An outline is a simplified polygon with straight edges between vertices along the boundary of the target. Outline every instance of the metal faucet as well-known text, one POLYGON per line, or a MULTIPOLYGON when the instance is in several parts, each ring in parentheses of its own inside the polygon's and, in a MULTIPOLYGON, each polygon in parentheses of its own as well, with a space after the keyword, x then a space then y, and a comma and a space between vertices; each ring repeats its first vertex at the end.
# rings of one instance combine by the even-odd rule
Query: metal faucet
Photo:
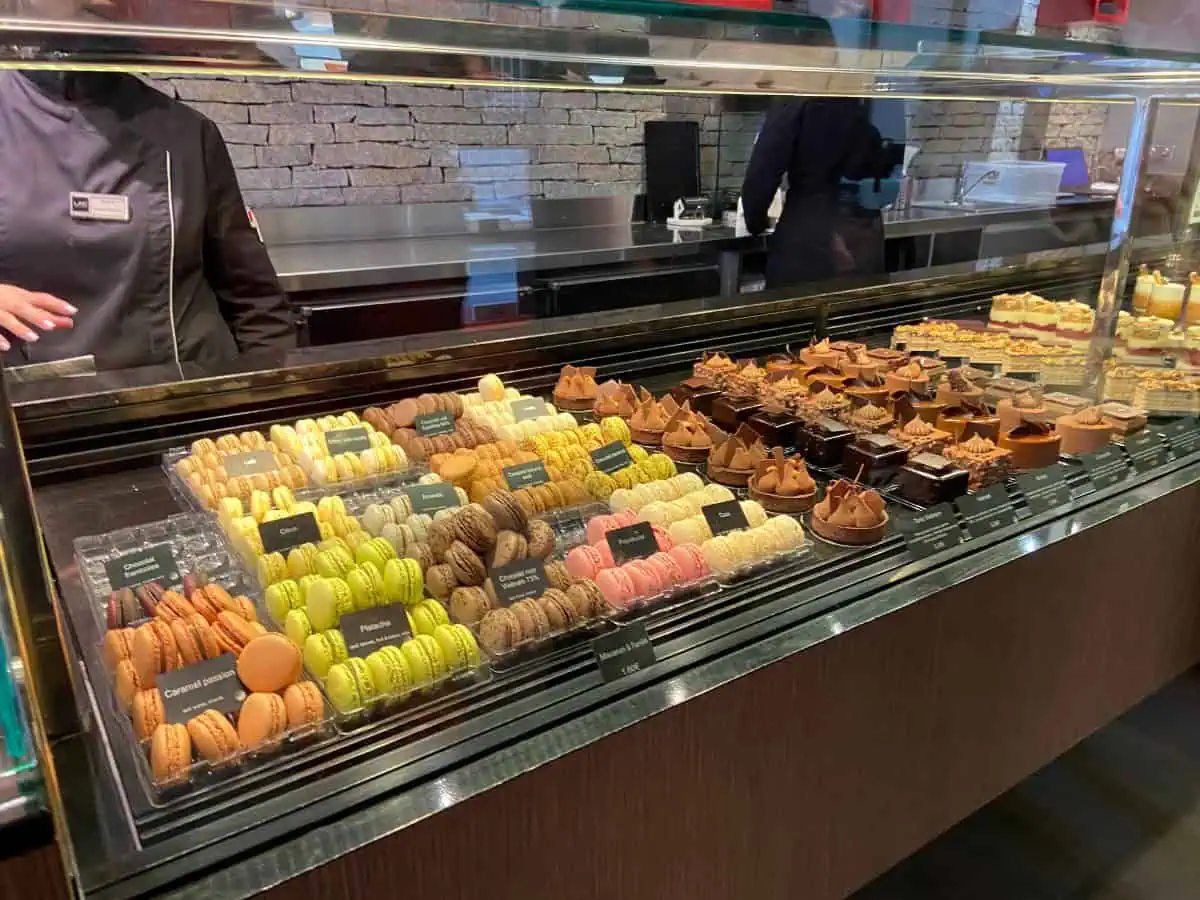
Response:
POLYGON ((960 206, 965 204, 968 195, 983 182, 991 178, 998 178, 1001 174, 999 170, 989 169, 973 181, 968 187, 965 182, 966 172, 966 164, 962 165, 956 183, 953 204, 960 206))

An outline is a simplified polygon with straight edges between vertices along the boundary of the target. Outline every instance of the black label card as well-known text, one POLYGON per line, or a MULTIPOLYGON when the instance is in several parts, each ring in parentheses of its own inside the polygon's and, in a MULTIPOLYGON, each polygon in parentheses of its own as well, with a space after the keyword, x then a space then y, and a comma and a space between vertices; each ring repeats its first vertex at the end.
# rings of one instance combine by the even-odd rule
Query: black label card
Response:
POLYGON ((412 636, 404 606, 398 603, 351 613, 341 616, 338 626, 342 633, 350 656, 364 657, 380 647, 391 645, 397 646, 412 636))
POLYGON ((421 437, 432 437, 454 432, 456 428, 456 419, 450 412, 437 412, 435 413, 416 415, 413 421, 414 428, 421 437))
POLYGON ((599 669, 603 678, 606 682, 633 674, 653 664, 656 660, 655 651, 644 625, 636 624, 619 628, 595 639, 592 643, 593 652, 599 669))
POLYGON ((1027 504, 1031 512, 1036 514, 1050 510, 1070 502, 1071 498, 1070 488, 1065 478, 1064 470, 1058 464, 1043 469, 1017 476, 1016 483, 1024 495, 1027 504))
POLYGON ((611 474, 632 465, 632 460, 625 445, 618 440, 597 449, 591 450, 590 454, 596 469, 606 474, 611 474))
POLYGON ((524 488, 536 486, 548 483, 550 479, 544 464, 540 459, 531 462, 505 467, 502 472, 505 481, 509 489, 514 491, 524 488))
POLYGON ((702 507, 702 512, 714 537, 732 531, 747 529, 749 526, 743 510, 739 501, 735 499, 708 505, 702 507))
POLYGON ((948 368, 957 368, 968 364, 968 356, 948 355, 942 353, 939 358, 946 364, 948 368))
POLYGON ((938 351, 935 349, 929 349, 915 350, 908 350, 910 356, 917 357, 938 358, 938 351))
POLYGON ((973 367, 994 375, 999 375, 1003 367, 1001 363, 985 362, 971 360, 969 364, 973 367))
POLYGON ((321 537, 317 521, 310 511, 301 514, 259 524, 259 530, 265 553, 280 552, 307 543, 320 543, 321 537))
POLYGON ((429 484, 416 484, 403 487, 403 491, 408 497, 412 505, 414 513, 432 515, 440 510, 460 506, 460 501, 453 483, 446 482, 429 484))
POLYGON ((1125 437, 1124 445, 1135 470, 1140 473, 1156 467, 1165 462, 1166 449, 1158 434, 1144 430, 1125 437))
POLYGON ((528 559, 514 562, 492 569, 489 574, 497 599, 502 606, 508 606, 520 600, 543 595, 549 587, 545 574, 543 561, 539 559, 528 559))
POLYGON ((173 724, 184 724, 209 708, 223 714, 237 714, 247 694, 246 689, 237 677, 235 656, 226 653, 214 658, 156 676, 156 685, 162 696, 166 722, 173 724))
POLYGON ((181 580, 178 565, 171 544, 158 544, 124 554, 106 562, 104 566, 112 591, 127 587, 134 587, 151 582, 158 582, 167 587, 179 584, 181 580))
POLYGON ((335 456, 344 453, 360 453, 371 448, 369 432, 362 425, 347 428, 331 430, 325 433, 326 446, 329 454, 335 456))
POLYGON ((959 544, 964 538, 957 521, 953 507, 945 502, 913 516, 909 520, 905 537, 907 548, 914 556, 925 557, 959 544))
POLYGON ((640 522, 628 526, 612 530, 606 536, 615 562, 619 565, 635 559, 645 559, 657 552, 659 548, 650 523, 640 522))
POLYGON ((1003 484, 996 484, 959 498, 955 502, 966 523, 968 534, 974 538, 983 537, 995 530, 1016 523, 1016 514, 1003 484))
POLYGON ((230 477, 247 476, 258 474, 265 474, 276 470, 278 466, 274 454, 268 450, 261 450, 251 452, 232 454, 222 457, 222 464, 230 477))
POLYGON ((1096 489, 1100 489, 1108 487, 1118 483, 1126 477, 1128 470, 1128 464, 1124 454, 1120 448, 1114 445, 1110 445, 1102 449, 1089 453, 1080 455, 1079 459, 1096 489))
POLYGON ((1195 418, 1184 418, 1175 421, 1163 427, 1160 432, 1165 438, 1177 457, 1195 453, 1200 447, 1200 425, 1195 418))
POLYGON ((547 403, 539 398, 523 398, 511 402, 510 406, 515 423, 548 415, 547 403))
POLYGON ((1009 370, 1004 373, 1006 377, 1024 381, 1036 383, 1039 379, 1040 373, 1038 370, 1009 370))

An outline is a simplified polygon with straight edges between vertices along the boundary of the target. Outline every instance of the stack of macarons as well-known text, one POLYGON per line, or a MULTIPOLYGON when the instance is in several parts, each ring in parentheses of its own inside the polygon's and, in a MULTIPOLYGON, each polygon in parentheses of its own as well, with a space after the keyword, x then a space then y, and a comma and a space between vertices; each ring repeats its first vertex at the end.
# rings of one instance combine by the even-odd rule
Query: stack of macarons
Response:
MULTIPOLYGON (((481 586, 459 586, 452 591, 447 601, 451 620, 457 623, 475 627, 491 611, 502 605, 496 592, 491 577, 481 586)), ((578 582, 573 578, 562 561, 551 559, 542 559, 543 568, 547 583, 552 588, 565 592, 578 582)), ((580 620, 591 618, 591 614, 584 605, 579 615, 580 620)))
POLYGON ((409 460, 403 449, 394 445, 385 433, 380 432, 353 412, 347 412, 336 416, 326 416, 319 419, 301 419, 293 425, 273 425, 269 432, 272 441, 296 459, 314 482, 321 485, 354 482, 372 475, 406 471, 409 467, 409 460), (360 427, 366 431, 371 446, 363 451, 335 453, 331 452, 326 437, 326 432, 360 427))
MULTIPOLYGON (((706 515, 701 513, 672 522, 668 527, 668 532, 674 542, 681 543, 692 543, 699 544, 713 537, 706 515)), ((738 502, 749 527, 759 527, 768 521, 768 514, 757 501, 743 500, 738 502)))
POLYGON ((473 447, 435 454, 429 461, 431 469, 442 478, 470 491, 473 482, 477 480, 501 478, 503 468, 533 461, 539 458, 533 452, 521 450, 513 441, 496 441, 473 447))
POLYGON ((474 448, 490 444, 497 439, 493 429, 487 425, 460 420, 452 431, 426 437, 413 428, 396 428, 390 438, 414 460, 425 461, 438 454, 452 453, 457 450, 474 448))
POLYGON ((455 419, 461 418, 464 407, 463 395, 450 392, 444 393, 426 393, 413 398, 405 398, 384 408, 372 407, 365 410, 362 415, 363 420, 368 422, 381 432, 390 435, 398 429, 412 429, 417 416, 439 413, 447 413, 455 419))
POLYGON ((627 509, 639 510, 651 502, 665 502, 675 500, 704 488, 705 484, 699 475, 691 472, 674 475, 666 479, 637 484, 630 488, 619 488, 614 490, 608 499, 609 505, 614 513, 627 509))
POLYGON ((786 514, 768 519, 765 523, 743 530, 729 533, 709 539, 702 544, 700 550, 707 565, 717 577, 731 577, 747 567, 770 561, 781 554, 796 550, 803 546, 805 539, 803 528, 797 520, 786 514))
POLYGON ((495 401, 485 401, 464 410, 464 417, 467 421, 490 427, 501 440, 520 440, 533 435, 573 428, 578 424, 572 413, 557 411, 551 403, 545 403, 546 413, 517 423, 512 408, 513 401, 538 399, 527 394, 495 401))
MULTIPOLYGON (((585 478, 585 487, 594 499, 607 502, 616 490, 630 489, 637 485, 649 483, 673 477, 677 471, 675 463, 663 453, 653 453, 625 468, 609 473, 594 471, 585 478)), ((631 446, 631 458, 637 458, 641 453, 645 453, 644 448, 631 446)))
MULTIPOLYGON (((311 574, 295 580, 289 579, 269 585, 264 592, 265 604, 270 615, 298 645, 302 645, 309 633, 335 628, 343 614, 399 603, 410 609, 424 601, 424 577, 417 562, 413 559, 389 557, 380 564, 379 559, 362 556, 357 564, 352 560, 332 574, 311 574)), ((347 563, 346 559, 339 557, 339 563, 347 563)))
POLYGON ((240 434, 227 434, 214 439, 206 438, 195 441, 191 446, 189 454, 174 464, 175 472, 201 504, 211 510, 215 510, 220 500, 227 497, 248 499, 254 490, 268 491, 281 486, 299 489, 308 486, 309 479, 295 459, 258 432, 245 432, 240 434), (268 472, 243 476, 230 476, 224 466, 227 456, 258 451, 272 452, 276 468, 268 472))
POLYGON ((655 528, 660 550, 645 559, 639 559, 616 565, 606 539, 573 548, 567 555, 566 564, 571 575, 576 578, 593 580, 608 606, 617 609, 624 609, 670 591, 696 582, 710 573, 700 549, 692 544, 673 545, 664 532, 655 528))
POLYGON ((182 601, 203 585, 207 584, 207 579, 200 575, 192 573, 182 577, 182 595, 166 588, 158 582, 149 582, 133 587, 125 587, 112 592, 105 604, 105 624, 108 629, 125 629, 155 615, 158 605, 166 599, 168 609, 173 608, 177 598, 182 601))
POLYGON ((703 507, 736 499, 732 490, 726 486, 715 484, 709 484, 698 490, 692 491, 674 500, 662 501, 654 501, 641 506, 638 512, 639 518, 667 528, 675 522, 702 514, 703 507))
POLYGON ((308 574, 322 574, 321 560, 338 551, 353 558, 358 547, 371 539, 371 535, 364 531, 358 519, 348 514, 344 501, 337 495, 323 497, 315 504, 308 501, 296 502, 293 497, 276 492, 272 497, 272 506, 263 513, 256 510, 264 522, 309 513, 315 517, 322 540, 320 544, 303 544, 284 552, 265 553, 258 527, 260 520, 254 515, 238 516, 232 505, 221 507, 218 517, 231 543, 246 564, 256 572, 260 585, 265 586, 287 578, 298 578, 308 574))
MULTIPOLYGON (((404 555, 408 547, 414 544, 424 542, 429 525, 436 519, 445 518, 453 515, 457 507, 450 507, 439 510, 432 516, 414 512, 410 497, 405 493, 400 493, 383 502, 372 503, 363 508, 357 519, 370 536, 386 538, 400 555, 404 555)), ((459 506, 464 506, 470 502, 465 491, 456 486, 455 491, 459 506)), ((425 484, 440 482, 441 478, 434 473, 422 477, 420 483, 425 484)))
POLYGON ((539 596, 518 601, 508 606, 493 605, 479 618, 476 626, 481 644, 492 654, 500 656, 526 645, 531 645, 607 614, 610 608, 596 583, 587 579, 570 579, 565 583, 560 581, 539 596))

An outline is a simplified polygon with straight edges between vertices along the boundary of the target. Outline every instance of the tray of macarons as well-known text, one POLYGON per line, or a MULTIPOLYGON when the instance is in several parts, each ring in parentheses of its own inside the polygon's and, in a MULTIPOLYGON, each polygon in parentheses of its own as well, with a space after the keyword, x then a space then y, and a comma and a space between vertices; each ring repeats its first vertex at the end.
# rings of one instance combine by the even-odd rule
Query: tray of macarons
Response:
MULTIPOLYGON (((224 549, 196 553, 196 543, 142 543, 117 556, 99 552, 107 536, 78 540, 75 550, 91 605, 99 613, 100 639, 88 655, 90 670, 104 669, 106 685, 97 685, 97 696, 117 730, 115 740, 134 748, 136 771, 151 805, 164 805, 176 797, 222 783, 334 735, 331 714, 316 684, 303 676, 300 654, 284 637, 270 633, 260 622, 248 582, 238 563, 224 549), (107 596, 94 591, 112 587, 107 596)), ((142 538, 157 539, 160 527, 190 535, 190 529, 160 523, 140 528, 142 538)), ((127 530, 115 534, 127 541, 127 530)))

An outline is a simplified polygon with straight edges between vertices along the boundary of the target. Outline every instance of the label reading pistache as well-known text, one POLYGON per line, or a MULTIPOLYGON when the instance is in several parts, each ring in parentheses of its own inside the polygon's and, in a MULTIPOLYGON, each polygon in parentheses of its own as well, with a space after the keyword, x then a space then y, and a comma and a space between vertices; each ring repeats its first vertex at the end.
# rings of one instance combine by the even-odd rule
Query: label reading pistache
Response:
POLYGON ((592 650, 603 679, 607 682, 633 674, 653 664, 656 660, 656 654, 644 625, 634 624, 617 629, 592 641, 592 650))
POLYGON ((321 539, 320 530, 314 516, 310 511, 302 514, 259 524, 259 530, 265 553, 281 552, 306 543, 319 543, 321 539))
POLYGON ((1071 492, 1063 470, 1058 464, 1040 470, 1017 476, 1015 481, 1023 494, 1030 511, 1035 515, 1055 508, 1071 501, 1071 492))
POLYGON ((612 530, 606 536, 614 560, 618 565, 637 559, 645 559, 659 551, 658 544, 650 524, 646 522, 639 522, 632 525, 612 530))
POLYGON ((747 529, 749 525, 739 501, 735 499, 704 506, 701 510, 714 537, 733 531, 747 529))
POLYGON ((408 496, 413 508, 413 512, 431 515, 443 509, 460 506, 460 500, 453 484, 448 482, 441 483, 408 485, 403 488, 403 492, 408 496))
POLYGON ((237 713, 248 692, 236 675, 236 658, 231 654, 225 653, 215 658, 157 675, 156 685, 162 697, 166 721, 172 724, 184 724, 209 708, 223 714, 237 713))
POLYGON ((371 448, 370 438, 366 428, 360 425, 348 428, 331 430, 325 433, 326 446, 330 455, 334 456, 344 453, 360 453, 371 448))
POLYGON ((632 465, 632 460, 625 445, 618 440, 597 449, 589 451, 596 469, 606 474, 611 474, 632 465))
POLYGON ((121 555, 104 563, 105 571, 113 591, 128 587, 134 587, 152 582, 158 582, 166 586, 177 585, 180 581, 178 566, 171 544, 157 544, 121 555))
POLYGON ((364 657, 380 647, 391 645, 397 646, 412 636, 403 604, 391 604, 387 606, 368 609, 344 615, 340 618, 338 626, 342 633, 350 656, 364 657))
POLYGON ((1140 473, 1156 467, 1165 462, 1166 448, 1157 434, 1149 431, 1140 431, 1125 438, 1124 444, 1135 470, 1140 473))
POLYGON ((909 521, 906 542, 907 548, 914 556, 921 557, 928 556, 956 545, 962 542, 963 536, 952 507, 947 503, 942 503, 912 517, 909 521))
POLYGON ((268 473, 276 470, 278 466, 274 454, 267 450, 260 450, 251 452, 232 454, 222 458, 222 463, 228 475, 232 477, 249 476, 268 473))
POLYGON ((1118 446, 1110 445, 1102 449, 1089 453, 1080 455, 1079 459, 1096 489, 1101 489, 1117 484, 1125 478, 1128 470, 1128 464, 1124 454, 1118 446))
POLYGON ((414 428, 421 437, 432 437, 454 432, 456 428, 456 420, 450 412, 436 412, 427 414, 415 415, 413 422, 414 428))
POLYGON ((505 467, 502 472, 505 481, 509 489, 514 491, 524 488, 536 486, 548 483, 550 479, 544 464, 540 459, 531 462, 505 467))
POLYGON ((542 560, 521 560, 492 569, 488 574, 500 605, 507 606, 520 600, 540 596, 548 590, 549 584, 546 578, 542 560))
POLYGON ((988 487, 960 497, 955 502, 966 523, 966 528, 970 536, 974 538, 982 537, 998 529, 1016 523, 1016 514, 1003 484, 995 484, 988 487))
POLYGON ((548 415, 547 403, 539 398, 523 398, 511 402, 510 406, 515 423, 548 415))

